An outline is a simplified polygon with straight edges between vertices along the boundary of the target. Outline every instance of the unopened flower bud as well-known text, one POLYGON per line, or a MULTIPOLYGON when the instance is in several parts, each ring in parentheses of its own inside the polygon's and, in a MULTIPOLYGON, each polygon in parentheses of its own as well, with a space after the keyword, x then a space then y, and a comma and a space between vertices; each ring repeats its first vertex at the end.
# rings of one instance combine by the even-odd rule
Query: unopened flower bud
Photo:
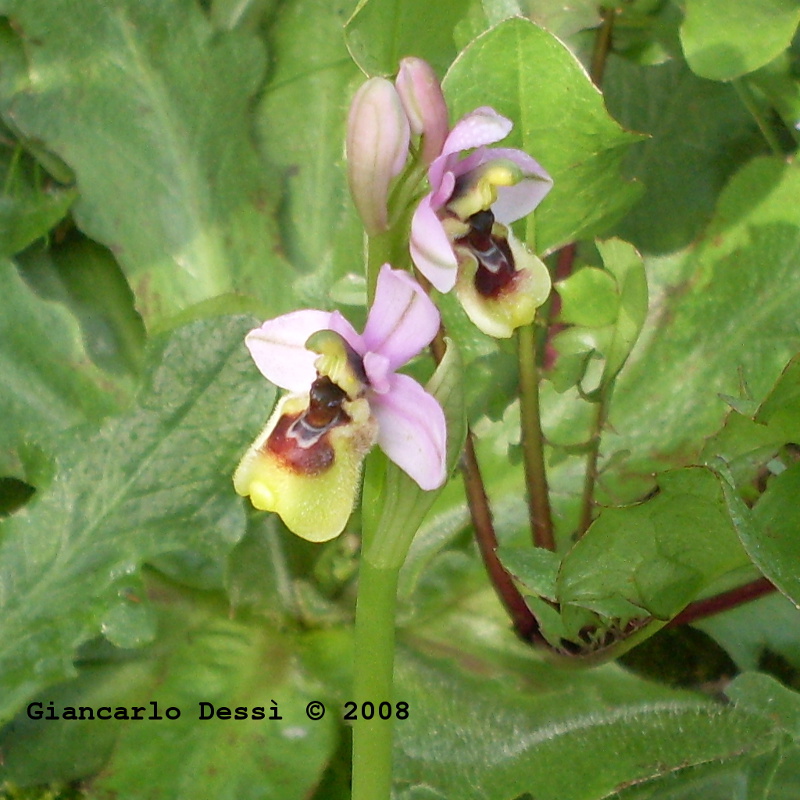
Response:
POLYGON ((402 59, 395 84, 402 103, 410 123, 412 134, 421 136, 421 153, 424 163, 429 164, 440 154, 449 130, 447 107, 438 78, 429 64, 424 60, 414 57, 410 57, 402 59))
POLYGON ((354 202, 368 234, 375 235, 388 229, 387 200, 391 181, 402 169, 407 158, 410 135, 409 122, 398 94, 393 84, 384 78, 374 77, 365 82, 353 98, 348 119, 346 146, 349 185, 354 202))

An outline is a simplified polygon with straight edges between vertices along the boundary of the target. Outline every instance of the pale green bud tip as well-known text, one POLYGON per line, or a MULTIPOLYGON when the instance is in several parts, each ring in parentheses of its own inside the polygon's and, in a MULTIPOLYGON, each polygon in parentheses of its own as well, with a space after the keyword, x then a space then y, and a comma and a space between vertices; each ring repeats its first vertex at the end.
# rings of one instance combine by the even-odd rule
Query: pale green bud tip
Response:
POLYGON ((422 157, 425 164, 430 164, 440 153, 449 131, 448 113, 440 82, 430 65, 424 60, 412 57, 402 59, 395 84, 402 103, 409 120, 412 132, 416 135, 422 136, 422 157))
POLYGON ((391 181, 402 169, 407 158, 410 136, 409 122, 398 94, 393 84, 384 78, 374 77, 365 82, 353 98, 348 119, 346 146, 349 185, 354 202, 369 235, 375 235, 388 229, 387 200, 391 181))

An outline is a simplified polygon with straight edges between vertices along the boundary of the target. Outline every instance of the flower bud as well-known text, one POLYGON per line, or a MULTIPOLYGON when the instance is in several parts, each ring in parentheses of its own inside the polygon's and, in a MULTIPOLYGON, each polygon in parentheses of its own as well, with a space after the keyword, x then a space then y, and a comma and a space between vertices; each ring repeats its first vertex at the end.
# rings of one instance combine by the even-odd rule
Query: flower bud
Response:
POLYGON ((410 124, 412 133, 422 137, 422 160, 428 165, 440 154, 449 130, 447 106, 442 92, 441 85, 433 70, 426 61, 413 57, 402 59, 395 84, 410 124))
POLYGON ((407 158, 410 136, 409 122, 397 91, 391 82, 383 78, 375 77, 365 82, 356 93, 351 104, 348 120, 346 147, 349 185, 354 202, 369 236, 378 234, 388 229, 387 200, 391 181, 402 169, 407 158))
POLYGON ((308 396, 287 395, 279 403, 263 431, 247 451, 234 476, 234 488, 238 494, 249 497, 255 509, 276 512, 291 531, 309 541, 322 542, 333 538, 341 533, 350 517, 357 494, 363 458, 377 440, 377 424, 371 414, 367 399, 319 402, 315 409, 308 396), (327 413, 328 419, 319 419, 327 413))

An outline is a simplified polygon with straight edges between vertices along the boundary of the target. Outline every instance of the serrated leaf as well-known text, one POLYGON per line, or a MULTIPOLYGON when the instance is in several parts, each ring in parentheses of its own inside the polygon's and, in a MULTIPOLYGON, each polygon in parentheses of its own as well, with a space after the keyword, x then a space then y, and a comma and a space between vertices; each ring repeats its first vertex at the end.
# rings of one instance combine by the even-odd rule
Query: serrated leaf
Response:
POLYGON ((191 549, 220 558, 244 533, 245 520, 241 501, 232 493, 231 476, 236 460, 266 414, 275 391, 253 369, 241 339, 253 320, 244 316, 200 321, 181 328, 152 349, 146 387, 133 410, 108 422, 95 436, 76 436, 59 460, 56 478, 46 493, 3 525, 0 546, 0 684, 3 701, 0 714, 5 718, 36 690, 71 674, 75 648, 98 633, 109 608, 118 604, 119 578, 135 572, 144 560, 169 551, 191 549))
POLYGON ((795 0, 737 0, 733 4, 727 0, 686 0, 686 16, 681 29, 681 40, 687 60, 694 72, 702 77, 718 80, 730 80, 755 70, 771 61, 790 45, 800 20, 800 8, 795 0))
POLYGON ((504 147, 519 147, 537 159, 552 176, 555 185, 535 214, 535 247, 537 251, 549 251, 561 244, 597 233, 624 212, 638 194, 640 188, 621 180, 620 167, 627 148, 640 138, 624 130, 608 115, 600 95, 579 63, 563 44, 549 33, 524 19, 515 18, 504 21, 480 36, 461 53, 447 73, 444 86, 453 117, 457 118, 481 106, 490 105, 515 123, 515 128, 503 143, 504 147))
POLYGON ((276 253, 276 231, 271 215, 277 201, 264 167, 251 144, 249 104, 263 76, 266 58, 256 37, 241 31, 217 32, 194 3, 181 0, 125 0, 110 5, 102 0, 88 0, 77 7, 69 0, 2 0, 0 11, 9 18, 24 42, 27 61, 23 73, 7 83, 1 100, 3 111, 27 137, 37 138, 75 170, 80 196, 73 213, 83 231, 115 252, 133 288, 138 308, 148 325, 199 301, 236 289, 262 297, 270 311, 287 310, 285 264, 276 253))

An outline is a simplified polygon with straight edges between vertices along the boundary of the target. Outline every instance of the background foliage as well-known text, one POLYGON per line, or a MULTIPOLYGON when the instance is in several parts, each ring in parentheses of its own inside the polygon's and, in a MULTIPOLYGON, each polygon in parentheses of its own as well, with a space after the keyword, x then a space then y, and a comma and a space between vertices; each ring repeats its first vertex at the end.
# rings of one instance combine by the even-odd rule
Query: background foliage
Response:
POLYGON ((474 331, 447 299, 444 314, 468 369, 468 405, 506 562, 544 615, 547 597, 563 606, 546 629, 555 640, 578 636, 587 618, 613 626, 638 613, 653 615, 646 640, 617 663, 567 670, 514 639, 476 554, 457 476, 431 509, 404 568, 397 697, 410 703, 410 719, 397 725, 395 795, 403 800, 689 800, 794 800, 800 793, 800 580, 798 574, 800 399, 800 173, 794 160, 800 116, 796 31, 800 10, 795 0, 623 0, 618 5, 600 93, 588 77, 606 12, 593 0, 441 0, 181 0, 0 0, 0 509, 0 782, 7 797, 344 799, 348 796, 348 730, 340 717, 350 689, 356 529, 320 548, 295 539, 274 518, 249 512, 233 494, 229 476, 269 413, 275 394, 250 364, 241 336, 255 321, 303 305, 342 309, 356 324, 363 318, 362 240, 346 186, 341 147, 348 102, 364 74, 391 74, 404 54, 428 58, 443 79, 453 118, 487 103, 516 122, 509 145, 530 151, 554 177, 555 187, 524 233, 549 260, 560 286, 563 332, 551 341, 541 398, 560 557, 529 558, 511 351, 474 331), (601 450, 600 517, 580 544, 573 546, 591 407, 581 397, 578 380, 616 382, 601 450), (766 575, 781 592, 685 628, 659 629, 691 600, 766 575), (178 706, 181 721, 30 721, 24 709, 33 700, 63 706, 178 706), (234 708, 279 705, 282 721, 196 719, 198 701, 234 708), (577 240, 576 273, 557 274, 558 248, 577 240), (309 721, 304 705, 315 698, 329 705, 323 721, 309 721), (591 372, 599 353, 607 358, 605 378, 591 372))

